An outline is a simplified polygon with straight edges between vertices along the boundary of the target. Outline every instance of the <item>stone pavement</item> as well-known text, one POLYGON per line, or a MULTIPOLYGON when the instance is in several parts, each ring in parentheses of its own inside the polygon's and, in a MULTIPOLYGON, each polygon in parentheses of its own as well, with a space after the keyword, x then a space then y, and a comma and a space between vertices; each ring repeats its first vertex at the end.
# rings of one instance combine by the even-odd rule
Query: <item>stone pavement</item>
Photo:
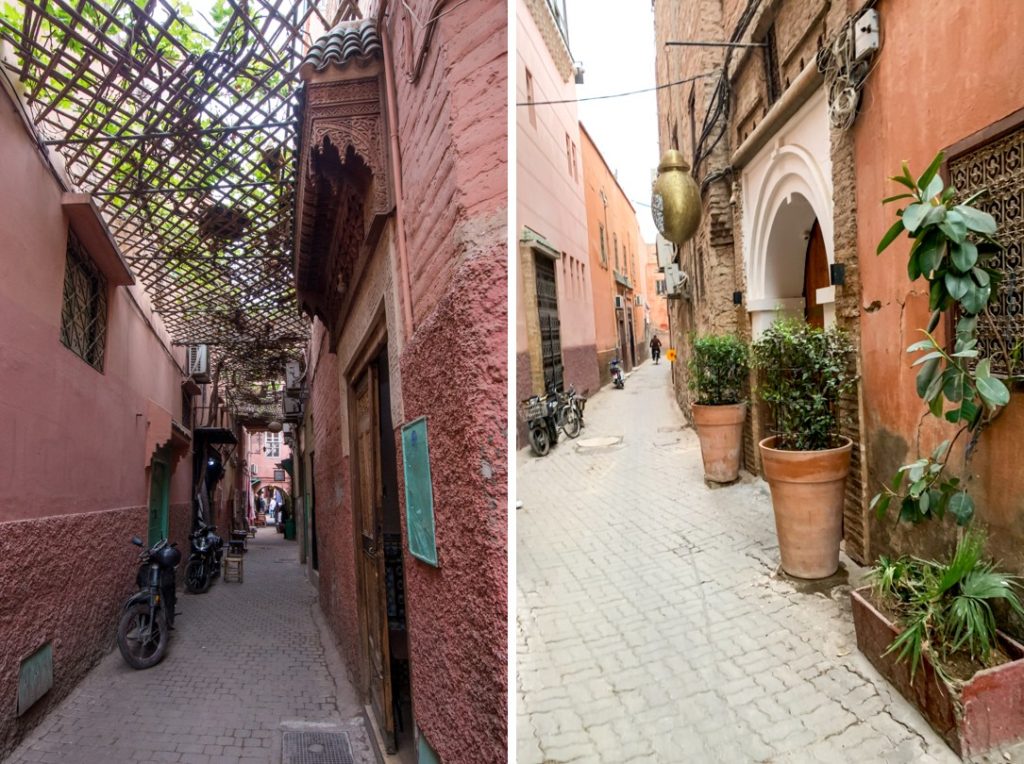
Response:
POLYGON ((176 625, 166 659, 152 669, 136 672, 126 665, 115 647, 21 745, 8 760, 9 764, 127 764, 137 762, 179 762, 183 764, 280 764, 284 731, 348 731, 357 764, 375 763, 357 694, 348 682, 341 661, 320 621, 316 596, 299 565, 297 546, 270 528, 261 528, 256 538, 249 541, 243 584, 227 583, 218 578, 206 594, 194 595, 179 592, 176 625))
MULTIPOLYGON (((577 442, 563 438, 547 457, 537 459, 527 448, 518 453, 517 572, 517 763, 656 762, 955 762, 959 760, 912 707, 889 687, 856 648, 845 574, 820 584, 798 584, 777 575, 778 551, 767 485, 747 475, 739 484, 713 490, 705 487, 697 437, 686 424, 670 393, 670 364, 644 364, 627 379, 624 391, 604 389, 587 404, 585 429, 577 442)), ((990 757, 1024 762, 1024 750, 990 757)))

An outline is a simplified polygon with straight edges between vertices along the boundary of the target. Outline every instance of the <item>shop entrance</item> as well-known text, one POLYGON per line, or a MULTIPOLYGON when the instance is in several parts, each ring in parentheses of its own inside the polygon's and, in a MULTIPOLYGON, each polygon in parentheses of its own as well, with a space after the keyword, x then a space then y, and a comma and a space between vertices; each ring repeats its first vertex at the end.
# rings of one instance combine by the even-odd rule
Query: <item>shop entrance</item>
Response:
POLYGON ((367 365, 354 387, 354 442, 358 572, 360 601, 360 627, 365 656, 364 673, 373 714, 388 753, 412 753, 412 717, 408 643, 406 626, 402 542, 397 474, 397 455, 391 409, 387 350, 385 344, 367 365))

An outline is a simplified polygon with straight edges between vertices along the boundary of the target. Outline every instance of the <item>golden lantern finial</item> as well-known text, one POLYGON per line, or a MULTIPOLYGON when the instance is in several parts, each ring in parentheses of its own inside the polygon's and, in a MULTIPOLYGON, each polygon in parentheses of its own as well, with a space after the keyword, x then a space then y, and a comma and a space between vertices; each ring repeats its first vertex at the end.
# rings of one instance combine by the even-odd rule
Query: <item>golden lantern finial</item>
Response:
POLYGON ((699 188, 689 172, 689 166, 680 151, 673 149, 664 152, 658 167, 658 176, 653 185, 652 192, 652 214, 656 227, 665 239, 680 246, 695 234, 700 224, 702 209, 699 188))

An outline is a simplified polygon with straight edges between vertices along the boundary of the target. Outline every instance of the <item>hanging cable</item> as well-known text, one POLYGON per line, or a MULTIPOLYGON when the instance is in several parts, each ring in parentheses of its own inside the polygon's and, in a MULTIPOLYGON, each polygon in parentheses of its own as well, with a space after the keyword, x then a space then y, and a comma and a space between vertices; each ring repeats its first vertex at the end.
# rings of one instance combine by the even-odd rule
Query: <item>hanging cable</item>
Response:
POLYGON ((541 101, 531 101, 517 102, 516 106, 531 106, 573 103, 622 97, 657 91, 682 84, 688 83, 699 79, 711 77, 719 74, 718 69, 680 80, 648 88, 620 93, 572 99, 541 101))

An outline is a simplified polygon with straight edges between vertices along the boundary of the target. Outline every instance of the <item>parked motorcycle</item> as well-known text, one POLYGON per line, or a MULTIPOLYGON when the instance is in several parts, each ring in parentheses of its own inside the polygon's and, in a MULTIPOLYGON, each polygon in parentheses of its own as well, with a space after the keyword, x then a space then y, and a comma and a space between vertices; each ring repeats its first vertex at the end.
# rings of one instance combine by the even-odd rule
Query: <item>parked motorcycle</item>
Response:
MULTIPOLYGON (((159 663, 165 656, 174 619, 175 605, 175 569, 182 557, 175 544, 163 539, 139 554, 140 564, 136 579, 139 591, 125 602, 117 631, 117 644, 124 660, 134 669, 147 669, 159 663)), ((130 543, 143 548, 143 541, 138 537, 133 537, 130 543)))
POLYGON ((185 586, 187 591, 191 593, 202 593, 208 590, 214 578, 220 574, 224 543, 222 539, 214 533, 216 526, 201 524, 190 536, 190 556, 185 572, 185 586))
POLYGON ((609 363, 613 385, 617 389, 624 389, 624 377, 621 365, 620 359, 616 358, 609 363))
POLYGON ((545 456, 558 439, 558 425, 557 421, 558 403, 558 397, 553 395, 543 398, 535 395, 520 403, 520 413, 528 428, 528 439, 533 450, 538 456, 545 456))

